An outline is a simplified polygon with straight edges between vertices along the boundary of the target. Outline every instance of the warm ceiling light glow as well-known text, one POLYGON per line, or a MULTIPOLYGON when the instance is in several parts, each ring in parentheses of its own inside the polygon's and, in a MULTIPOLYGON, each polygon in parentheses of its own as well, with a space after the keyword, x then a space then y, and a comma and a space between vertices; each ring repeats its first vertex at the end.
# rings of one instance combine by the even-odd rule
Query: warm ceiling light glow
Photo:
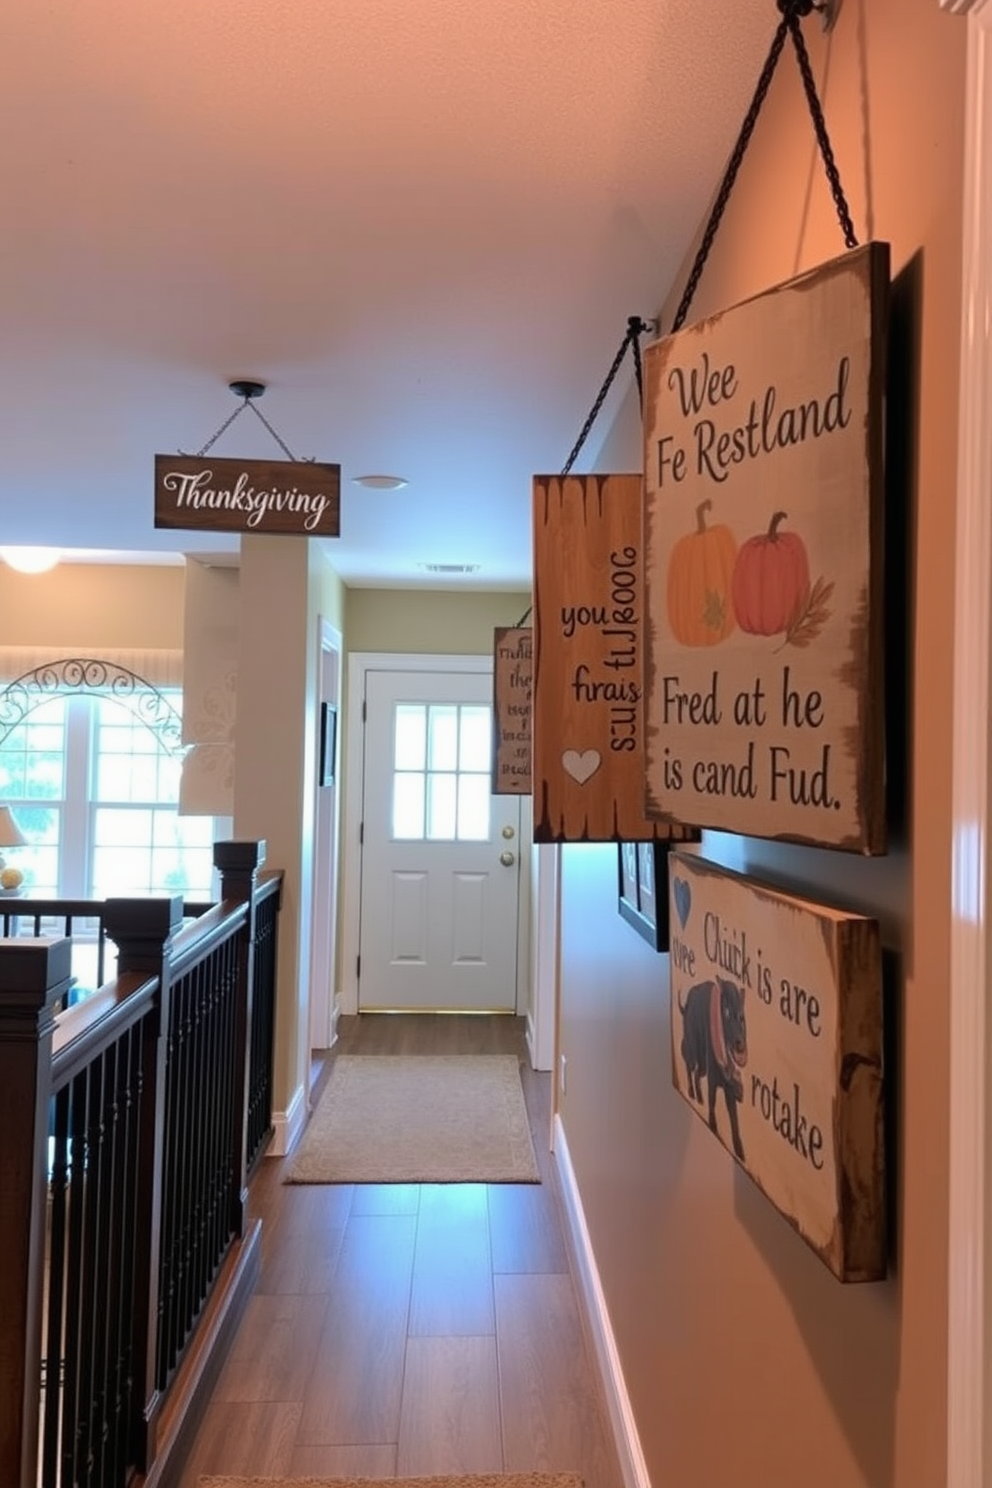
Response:
POLYGON ((399 489, 407 485, 406 478, 393 475, 379 474, 369 474, 353 478, 353 483, 368 489, 394 490, 399 489))
POLYGON ((23 546, 25 547, 0 547, 0 557, 9 567, 26 574, 39 574, 50 570, 56 566, 60 557, 60 550, 52 548, 23 546))

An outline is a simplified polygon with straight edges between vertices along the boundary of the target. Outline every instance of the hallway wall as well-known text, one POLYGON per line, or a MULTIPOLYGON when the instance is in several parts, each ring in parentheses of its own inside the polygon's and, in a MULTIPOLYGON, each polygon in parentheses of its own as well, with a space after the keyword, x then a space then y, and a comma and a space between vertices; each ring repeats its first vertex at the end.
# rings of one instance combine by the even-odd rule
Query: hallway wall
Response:
POLYGON ((494 627, 514 626, 531 604, 530 592, 500 593, 445 590, 400 590, 351 588, 346 591, 346 619, 349 650, 411 653, 492 654, 494 627))
POLYGON ((50 647, 66 645, 71 654, 85 654, 95 648, 181 649, 183 645, 183 617, 185 573, 184 565, 93 564, 61 563, 45 574, 22 575, 0 562, 0 646, 50 647))
MULTIPOLYGON (((706 833, 703 853, 832 903, 878 915, 887 957, 887 1053, 892 1249, 889 1280, 859 1287, 839 1285, 672 1090, 668 958, 653 954, 616 914, 616 848, 576 846, 563 851, 562 1042, 569 1069, 561 1115, 646 1462, 653 1482, 692 1485, 732 1480, 740 1488, 935 1488, 945 1480, 947 1268, 951 706, 965 23, 928 0, 848 0, 829 39, 812 16, 803 27, 859 238, 890 241, 893 273, 887 511, 889 854, 878 860, 706 833)), ((790 45, 788 43, 689 319, 719 310, 844 251, 790 45)), ((599 463, 602 469, 641 468, 637 423, 627 406, 599 463)), ((677 294, 661 316, 670 327, 677 294)))

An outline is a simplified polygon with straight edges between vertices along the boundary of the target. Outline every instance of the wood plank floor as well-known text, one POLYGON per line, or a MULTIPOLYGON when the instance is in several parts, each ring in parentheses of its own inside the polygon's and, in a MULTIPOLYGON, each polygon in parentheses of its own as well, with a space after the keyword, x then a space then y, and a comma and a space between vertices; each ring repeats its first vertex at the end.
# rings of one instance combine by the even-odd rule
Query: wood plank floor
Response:
POLYGON ((266 1158, 251 1184, 251 1210, 264 1220, 262 1275, 214 1392, 179 1488, 197 1488, 199 1474, 396 1477, 480 1472, 577 1471, 588 1488, 622 1488, 621 1475, 570 1269, 553 1158, 549 1154, 551 1076, 529 1070, 520 1018, 368 1014, 342 1020, 338 1044, 315 1068, 315 1100, 339 1053, 517 1053, 541 1176, 540 1185, 284 1185, 284 1160, 266 1158))

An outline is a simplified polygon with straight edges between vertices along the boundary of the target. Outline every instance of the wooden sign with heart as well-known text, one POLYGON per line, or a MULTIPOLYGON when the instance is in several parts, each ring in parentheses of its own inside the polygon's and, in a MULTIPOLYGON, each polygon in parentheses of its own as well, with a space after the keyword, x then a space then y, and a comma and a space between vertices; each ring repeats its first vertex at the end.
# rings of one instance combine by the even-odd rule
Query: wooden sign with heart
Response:
POLYGON ((642 659, 645 604, 641 556, 642 477, 637 475, 536 476, 534 483, 534 552, 533 757, 534 835, 537 842, 695 840, 696 829, 647 820, 644 813, 645 754, 642 715, 642 659))

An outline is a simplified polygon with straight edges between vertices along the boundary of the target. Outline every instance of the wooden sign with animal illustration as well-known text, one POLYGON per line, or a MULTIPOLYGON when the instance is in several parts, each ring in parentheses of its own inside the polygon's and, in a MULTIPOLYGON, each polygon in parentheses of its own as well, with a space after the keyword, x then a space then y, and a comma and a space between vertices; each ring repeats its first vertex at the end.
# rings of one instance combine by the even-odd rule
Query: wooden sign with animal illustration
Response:
POLYGON ((496 628, 494 635, 494 739, 492 785, 493 794, 529 795, 531 791, 531 736, 533 636, 531 627, 496 628))
POLYGON ((876 1280, 886 1275, 883 1117, 881 949, 877 922, 778 891, 682 850, 669 854, 671 1016, 673 1081, 680 1094, 840 1281, 876 1280))
POLYGON ((654 818, 874 854, 885 852, 882 626, 882 447, 884 340, 888 278, 888 245, 870 244, 736 307, 650 345, 645 352, 647 630, 645 640, 647 813, 654 818))
POLYGON ((644 813, 643 640, 645 608, 641 537, 643 477, 624 475, 536 476, 534 482, 534 646, 533 751, 534 837, 536 841, 629 841, 695 837, 695 832, 648 819, 644 813))

